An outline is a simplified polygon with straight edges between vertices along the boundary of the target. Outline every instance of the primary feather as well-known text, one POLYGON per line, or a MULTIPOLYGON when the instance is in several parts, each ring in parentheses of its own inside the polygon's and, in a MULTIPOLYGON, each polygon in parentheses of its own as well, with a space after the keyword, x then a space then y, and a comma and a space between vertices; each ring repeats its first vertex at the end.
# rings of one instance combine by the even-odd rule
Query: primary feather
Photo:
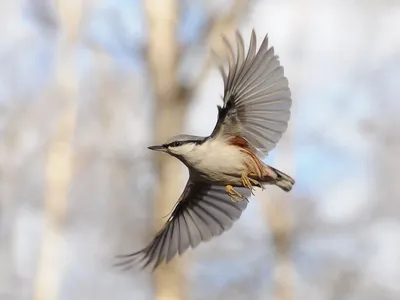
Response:
MULTIPOLYGON (((225 231, 231 228, 234 222, 241 216, 242 212, 247 206, 247 201, 233 202, 227 195, 223 186, 219 186, 205 183, 196 182, 189 180, 179 200, 166 224, 156 235, 152 242, 145 248, 135 253, 119 256, 124 259, 117 265, 128 267, 135 263, 141 263, 143 267, 151 266, 154 269, 164 261, 168 262, 177 254, 181 255, 190 247, 194 248, 203 241, 207 241, 213 237, 220 235, 225 231)), ((246 196, 250 196, 250 190, 243 188, 238 188, 239 192, 246 196)))
POLYGON ((265 37, 258 51, 256 51, 256 36, 253 29, 249 49, 246 58, 242 36, 237 32, 237 49, 236 59, 231 45, 226 42, 229 52, 229 67, 227 76, 222 66, 220 68, 224 83, 223 107, 219 109, 218 121, 211 135, 214 139, 223 136, 240 136, 245 138, 250 144, 253 151, 261 156, 266 156, 275 146, 287 128, 290 115, 290 110, 292 103, 290 90, 288 86, 288 81, 284 74, 283 68, 280 64, 273 47, 268 47, 268 36, 265 37))

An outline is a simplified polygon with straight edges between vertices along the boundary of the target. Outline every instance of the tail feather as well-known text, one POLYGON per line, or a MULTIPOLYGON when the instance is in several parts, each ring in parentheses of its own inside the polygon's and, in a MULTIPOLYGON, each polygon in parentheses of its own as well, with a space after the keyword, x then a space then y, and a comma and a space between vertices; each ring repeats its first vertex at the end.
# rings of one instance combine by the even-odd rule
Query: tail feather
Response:
POLYGON ((275 169, 275 173, 276 172, 278 176, 275 182, 276 185, 286 192, 289 192, 292 188, 295 183, 295 180, 288 175, 280 171, 275 169))
POLYGON ((269 169, 273 171, 276 175, 275 179, 269 176, 268 175, 264 183, 274 184, 276 185, 286 192, 289 192, 293 187, 295 183, 294 179, 288 175, 272 167, 268 166, 269 169))

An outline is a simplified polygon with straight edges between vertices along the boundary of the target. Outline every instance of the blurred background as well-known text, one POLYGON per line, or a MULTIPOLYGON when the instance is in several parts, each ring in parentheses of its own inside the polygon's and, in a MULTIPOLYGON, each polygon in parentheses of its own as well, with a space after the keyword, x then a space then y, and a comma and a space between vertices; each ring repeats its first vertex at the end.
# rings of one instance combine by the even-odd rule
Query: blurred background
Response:
POLYGON ((142 0, 2 0, 0 4, 0 151, 0 300, 156 299, 160 300, 229 299, 389 300, 400 299, 400 117, 400 2, 385 0, 142 0), (178 133, 209 135, 215 123, 223 89, 222 80, 210 56, 211 49, 222 54, 222 33, 232 41, 236 29, 240 30, 247 46, 253 27, 260 41, 267 32, 289 79, 293 101, 292 117, 287 132, 266 162, 296 178, 296 186, 289 195, 272 186, 250 199, 250 205, 231 230, 153 272, 132 270, 125 272, 112 267, 116 255, 140 249, 150 241, 182 191, 188 173, 178 161, 165 155, 152 153, 146 147, 178 133))

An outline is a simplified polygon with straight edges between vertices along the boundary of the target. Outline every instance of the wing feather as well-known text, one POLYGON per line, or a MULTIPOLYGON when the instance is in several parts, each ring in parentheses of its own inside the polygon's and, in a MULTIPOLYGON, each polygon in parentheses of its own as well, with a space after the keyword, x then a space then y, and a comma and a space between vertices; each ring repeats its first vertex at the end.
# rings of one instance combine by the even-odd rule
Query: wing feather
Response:
POLYGON ((261 44, 260 48, 256 51, 257 42, 255 33, 253 29, 251 36, 249 48, 246 56, 242 36, 237 32, 237 53, 235 61, 232 46, 224 39, 229 51, 229 67, 227 75, 220 65, 221 72, 224 76, 224 88, 223 107, 219 109, 218 121, 210 137, 215 138, 223 136, 240 136, 246 138, 254 152, 261 156, 267 155, 276 145, 287 128, 290 117, 290 110, 292 103, 288 80, 284 75, 284 70, 280 63, 277 55, 275 55, 274 48, 268 46, 268 36, 266 35, 261 44))
MULTIPOLYGON (((231 228, 233 224, 241 215, 243 211, 247 206, 247 201, 233 202, 225 192, 224 186, 219 186, 203 183, 193 182, 189 180, 176 206, 166 224, 156 235, 147 247, 131 254, 120 256, 123 260, 116 265, 130 267, 137 263, 141 263, 143 267, 152 266, 153 270, 164 261, 168 263, 176 254, 181 255, 190 247, 194 248, 202 242, 207 241, 213 237, 218 236, 231 228)), ((250 197, 250 190, 243 188, 237 188, 238 191, 247 197, 250 197)))

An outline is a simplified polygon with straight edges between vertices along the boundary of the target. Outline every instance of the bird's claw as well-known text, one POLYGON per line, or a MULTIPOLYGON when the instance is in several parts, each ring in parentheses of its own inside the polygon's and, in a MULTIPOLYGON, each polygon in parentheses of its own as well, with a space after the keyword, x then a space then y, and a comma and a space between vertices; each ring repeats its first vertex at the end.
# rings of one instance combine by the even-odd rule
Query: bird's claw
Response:
POLYGON ((246 199, 247 198, 234 189, 232 185, 226 185, 226 192, 227 194, 233 202, 238 202, 244 199, 246 199))
POLYGON ((242 180, 243 186, 247 188, 251 191, 252 195, 254 195, 254 190, 255 190, 253 186, 257 186, 264 190, 264 188, 262 184, 261 184, 256 180, 247 176, 249 175, 245 172, 243 173, 242 174, 242 180))

